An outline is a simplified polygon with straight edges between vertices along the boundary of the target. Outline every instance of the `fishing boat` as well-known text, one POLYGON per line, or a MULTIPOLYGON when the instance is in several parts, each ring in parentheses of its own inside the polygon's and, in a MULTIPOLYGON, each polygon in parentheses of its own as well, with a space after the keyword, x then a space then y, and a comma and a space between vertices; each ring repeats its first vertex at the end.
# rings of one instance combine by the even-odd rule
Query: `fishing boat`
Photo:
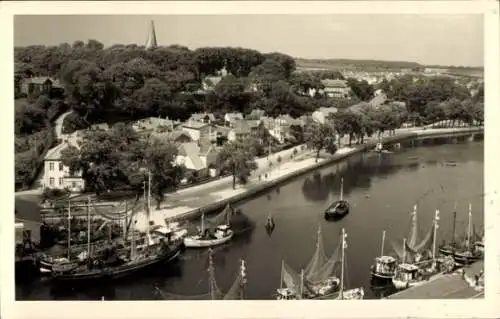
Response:
POLYGON ((336 300, 359 300, 364 299, 364 291, 363 287, 359 287, 345 290, 344 286, 345 280, 346 262, 346 256, 345 251, 347 248, 347 234, 344 228, 342 228, 342 232, 341 236, 342 240, 342 246, 341 265, 340 288, 336 300))
POLYGON ((339 290, 340 278, 335 275, 335 268, 340 260, 339 254, 340 248, 337 248, 331 256, 327 259, 324 249, 321 231, 321 227, 318 227, 316 246, 315 252, 305 269, 302 269, 300 275, 297 273, 282 260, 280 288, 277 291, 277 299, 281 300, 296 299, 312 299, 327 296, 339 290))
POLYGON ((412 262, 411 258, 407 258, 410 254, 416 252, 410 250, 408 255, 406 252, 408 248, 405 238, 403 245, 403 251, 402 262, 398 265, 394 276, 392 280, 394 287, 399 290, 419 285, 427 281, 431 276, 446 272, 453 270, 454 266, 453 258, 451 256, 438 258, 436 252, 436 244, 439 215, 439 210, 436 210, 432 225, 432 255, 430 259, 424 260, 420 260, 421 256, 417 252, 412 262))
MULTIPOLYGON (((59 281, 66 281, 77 282, 108 279, 114 279, 121 278, 157 265, 169 262, 175 259, 185 248, 184 244, 182 239, 174 239, 171 232, 164 237, 151 235, 150 223, 148 222, 148 226, 146 230, 145 239, 147 243, 142 249, 138 251, 136 246, 137 242, 135 237, 136 231, 132 228, 131 234, 132 238, 130 244, 130 248, 126 247, 122 249, 108 249, 106 256, 93 256, 90 246, 90 240, 88 243, 87 258, 85 263, 69 270, 67 266, 57 264, 53 265, 52 274, 53 278, 59 281)), ((150 195, 151 175, 149 172, 148 183, 148 204, 146 208, 148 221, 150 221, 150 195)), ((131 224, 134 227, 138 220, 134 220, 131 224)))
MULTIPOLYGON (((90 250, 91 242, 91 234, 88 230, 87 235, 87 239, 88 243, 85 245, 73 245, 71 238, 68 235, 67 242, 67 256, 54 256, 43 253, 39 254, 39 271, 43 274, 51 274, 55 265, 57 265, 57 269, 61 272, 70 271, 78 267, 78 265, 86 261, 87 257, 83 252, 85 249, 90 250)), ((68 199, 68 234, 71 234, 71 201, 68 199)), ((87 207, 87 229, 90 230, 90 198, 89 196, 87 207)))
POLYGON ((211 247, 208 251, 209 256, 208 277, 208 284, 209 286, 208 293, 200 295, 190 296, 175 294, 164 291, 157 287, 155 287, 156 290, 164 300, 186 299, 197 300, 236 300, 245 298, 245 289, 247 281, 246 278, 246 265, 244 260, 240 260, 240 267, 235 279, 226 293, 223 293, 218 286, 215 275, 215 269, 213 261, 211 247))
POLYGON ((350 206, 349 202, 343 199, 343 178, 341 178, 340 198, 336 201, 331 204, 326 210, 324 214, 325 215, 325 219, 338 219, 343 217, 348 214, 350 210, 350 206))
POLYGON ((464 247, 455 250, 453 255, 457 266, 461 266, 468 265, 474 262, 479 260, 483 257, 481 253, 475 249, 472 243, 472 207, 469 203, 468 214, 468 223, 467 228, 466 239, 464 247))
MULTIPOLYGON (((277 300, 310 299, 363 299, 364 295, 364 291, 362 287, 348 290, 344 290, 345 274, 345 250, 347 247, 346 239, 347 235, 342 228, 340 249, 341 253, 340 260, 341 267, 340 272, 340 278, 330 275, 324 280, 318 288, 315 288, 307 278, 307 269, 301 271, 300 276, 294 272, 291 268, 282 261, 281 284, 279 289, 277 289, 277 300), (284 282, 286 287, 282 287, 284 282)), ((337 263, 331 259, 320 268, 325 269, 324 273, 328 273, 337 263)), ((314 263, 318 264, 318 255, 312 258, 314 263)), ((338 259, 334 256, 333 260, 338 259)))
POLYGON ((458 247, 457 248, 456 235, 456 217, 457 215, 456 202, 455 205, 453 213, 452 234, 452 238, 451 243, 448 244, 444 243, 438 249, 440 254, 444 256, 454 256, 455 251, 458 247))
POLYGON ((219 214, 214 220, 217 222, 211 222, 212 226, 206 227, 205 222, 205 217, 203 213, 201 216, 201 226, 197 234, 190 236, 186 236, 184 239, 184 243, 187 248, 202 248, 211 247, 222 244, 226 243, 232 239, 234 233, 231 229, 230 224, 230 219, 232 211, 229 205, 228 205, 221 214, 219 214), (224 221, 218 222, 221 216, 224 217, 224 221))
POLYGON ((395 273, 396 268, 397 264, 397 260, 394 256, 384 255, 384 248, 386 233, 385 229, 382 233, 381 252, 380 256, 376 257, 374 265, 371 266, 371 274, 372 278, 387 281, 392 279, 395 273))

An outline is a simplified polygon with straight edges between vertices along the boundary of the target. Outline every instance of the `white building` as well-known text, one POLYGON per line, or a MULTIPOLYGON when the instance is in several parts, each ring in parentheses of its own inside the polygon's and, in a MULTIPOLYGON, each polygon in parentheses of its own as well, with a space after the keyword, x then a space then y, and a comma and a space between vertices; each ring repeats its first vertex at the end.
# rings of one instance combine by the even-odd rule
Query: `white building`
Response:
POLYGON ((69 167, 64 165, 61 160, 61 152, 71 145, 66 141, 49 150, 44 159, 44 169, 42 181, 43 188, 51 188, 62 189, 67 188, 74 192, 81 192, 84 188, 84 181, 81 177, 81 173, 70 175, 69 167))
POLYGON ((334 114, 338 112, 338 109, 334 107, 321 107, 312 113, 312 120, 318 123, 324 124, 325 123, 327 119, 331 118, 334 114))

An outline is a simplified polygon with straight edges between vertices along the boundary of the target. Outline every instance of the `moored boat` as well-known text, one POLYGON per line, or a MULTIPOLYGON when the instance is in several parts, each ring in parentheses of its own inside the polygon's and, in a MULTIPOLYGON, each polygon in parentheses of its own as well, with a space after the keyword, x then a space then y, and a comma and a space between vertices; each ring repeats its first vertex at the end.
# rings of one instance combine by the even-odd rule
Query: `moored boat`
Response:
POLYGON ((215 275, 215 269, 213 261, 211 247, 208 251, 209 264, 208 269, 208 280, 209 290, 206 294, 195 296, 183 296, 164 291, 157 287, 155 287, 156 291, 161 295, 162 299, 168 300, 177 299, 185 299, 208 300, 236 300, 245 298, 246 274, 246 265, 244 260, 240 260, 240 266, 236 277, 229 289, 224 294, 218 287, 215 275))
POLYGON ((385 229, 382 233, 381 252, 380 256, 376 257, 374 263, 371 267, 371 274, 372 278, 384 281, 390 281, 394 276, 397 264, 397 260, 394 256, 384 255, 384 248, 386 233, 385 229))
POLYGON ((232 208, 228 205, 221 214, 216 217, 209 227, 206 227, 204 214, 201 215, 201 224, 200 228, 195 235, 187 236, 184 239, 184 243, 187 248, 204 248, 219 245, 226 243, 232 239, 234 233, 230 226, 230 219, 232 212, 232 208))
POLYGON ((339 219, 343 217, 348 214, 350 210, 350 206, 349 202, 343 199, 343 178, 341 178, 340 198, 336 201, 331 204, 325 211, 324 213, 325 219, 339 219))
POLYGON ((455 262, 458 267, 468 265, 482 259, 484 255, 479 251, 478 251, 472 243, 472 209, 471 204, 469 204, 468 213, 468 222, 466 236, 465 246, 455 250, 453 255, 455 262))

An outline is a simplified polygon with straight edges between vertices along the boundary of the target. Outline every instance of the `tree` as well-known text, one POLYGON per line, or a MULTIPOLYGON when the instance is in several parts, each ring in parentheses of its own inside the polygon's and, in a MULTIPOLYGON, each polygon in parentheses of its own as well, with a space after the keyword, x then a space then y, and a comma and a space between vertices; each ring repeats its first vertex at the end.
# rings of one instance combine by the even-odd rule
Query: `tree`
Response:
POLYGON ((144 156, 146 164, 151 173, 151 192, 156 202, 156 208, 159 209, 160 205, 164 198, 164 193, 169 190, 174 190, 180 183, 184 175, 184 167, 180 165, 177 165, 175 161, 178 154, 177 146, 171 142, 154 138, 147 145, 144 156))
POLYGON ((290 135, 292 136, 294 145, 295 144, 300 144, 304 143, 304 130, 302 126, 300 125, 290 125, 290 135))
POLYGON ((243 142, 229 142, 224 145, 217 158, 217 164, 220 173, 230 173, 233 177, 233 189, 236 189, 236 180, 238 179, 242 185, 246 183, 252 171, 257 169, 258 167, 255 161, 255 155, 253 150, 248 148, 243 142))
POLYGON ((353 78, 349 78, 347 81, 348 86, 351 88, 352 93, 362 101, 367 101, 373 98, 374 92, 375 90, 373 86, 369 84, 366 80, 359 81, 359 80, 353 78))
POLYGON ((330 122, 322 124, 313 122, 306 126, 304 134, 304 138, 309 148, 315 150, 316 154, 316 162, 318 161, 321 150, 325 149, 328 153, 333 154, 337 151, 337 147, 335 139, 335 131, 332 123, 330 122))

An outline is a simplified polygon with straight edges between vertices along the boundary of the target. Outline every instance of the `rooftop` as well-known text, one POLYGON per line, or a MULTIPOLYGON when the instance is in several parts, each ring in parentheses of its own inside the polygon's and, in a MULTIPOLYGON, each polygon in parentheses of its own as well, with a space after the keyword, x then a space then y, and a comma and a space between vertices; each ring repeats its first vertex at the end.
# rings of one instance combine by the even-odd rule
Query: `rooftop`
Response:
POLYGON ((206 123, 191 120, 186 123, 182 124, 183 127, 195 129, 200 129, 209 125, 206 123))
POLYGON ((320 82, 327 88, 343 88, 347 87, 347 83, 345 80, 333 79, 325 79, 320 82))

